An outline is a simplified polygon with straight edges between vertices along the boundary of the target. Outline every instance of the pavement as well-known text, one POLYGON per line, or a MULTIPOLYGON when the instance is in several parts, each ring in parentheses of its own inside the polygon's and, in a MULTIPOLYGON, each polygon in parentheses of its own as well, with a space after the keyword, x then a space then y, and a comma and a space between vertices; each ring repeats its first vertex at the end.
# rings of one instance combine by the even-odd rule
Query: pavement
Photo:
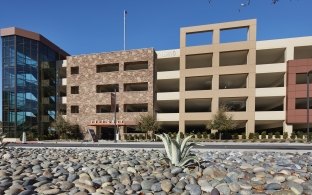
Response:
MULTIPOLYGON (((104 141, 100 140, 99 142, 83 142, 71 141, 69 142, 59 141, 58 142, 54 141, 28 142, 26 144, 18 143, 11 143, 7 146, 17 147, 21 147, 25 148, 27 147, 36 148, 40 147, 49 148, 70 148, 93 149, 120 149, 124 150, 131 149, 160 149, 164 148, 162 142, 124 142, 118 141, 116 144, 112 141, 104 141)), ((266 143, 244 142, 199 142, 200 146, 196 146, 193 148, 201 151, 210 150, 231 150, 250 151, 273 151, 296 152, 312 152, 312 144, 302 143, 286 143, 288 142, 280 143, 266 143)))

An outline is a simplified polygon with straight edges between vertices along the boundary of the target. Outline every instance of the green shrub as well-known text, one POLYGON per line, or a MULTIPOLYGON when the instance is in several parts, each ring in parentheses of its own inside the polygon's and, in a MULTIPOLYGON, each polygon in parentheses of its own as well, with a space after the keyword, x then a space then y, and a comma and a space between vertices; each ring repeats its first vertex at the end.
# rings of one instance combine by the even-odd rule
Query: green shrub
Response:
POLYGON ((266 139, 266 131, 263 131, 261 134, 261 139, 266 139))
POLYGON ((294 132, 292 132, 290 138, 293 140, 297 139, 296 138, 296 133, 294 132))
POLYGON ((252 139, 257 140, 259 139, 259 133, 255 133, 254 136, 255 137, 252 139))
POLYGON ((242 139, 245 140, 246 140, 246 134, 244 134, 246 133, 242 134, 242 139))
POLYGON ((268 133, 268 139, 272 139, 273 137, 273 133, 268 133))
POLYGON ((124 139, 127 140, 129 139, 129 136, 126 134, 124 134, 124 139))
POLYGON ((275 137, 276 139, 280 139, 281 137, 280 132, 275 132, 275 137))
POLYGON ((203 132, 203 137, 204 139, 208 139, 208 135, 207 132, 203 132))
POLYGON ((254 139, 254 133, 250 133, 248 138, 250 139, 254 139))
POLYGON ((238 132, 237 134, 236 132, 233 136, 233 140, 234 138, 235 140, 239 138, 238 132))
POLYGON ((151 135, 147 134, 147 139, 149 140, 153 139, 151 137, 151 135))
POLYGON ((198 139, 202 139, 202 135, 199 131, 196 135, 198 139))
POLYGON ((129 135, 130 136, 130 140, 135 140, 135 135, 131 135, 133 134, 129 135))
POLYGON ((288 132, 284 132, 283 135, 283 139, 288 139, 288 132))
POLYGON ((312 139, 312 132, 311 134, 310 132, 309 137, 310 143, 312 139))
POLYGON ((171 135, 173 140, 176 136, 178 134, 175 132, 174 131, 171 135))
POLYGON ((302 131, 298 131, 297 134, 297 138, 302 139, 303 139, 303 132, 302 131))
POLYGON ((145 135, 143 134, 139 134, 139 138, 140 140, 144 140, 145 139, 145 135))
POLYGON ((215 139, 215 133, 211 133, 210 135, 210 139, 215 139))

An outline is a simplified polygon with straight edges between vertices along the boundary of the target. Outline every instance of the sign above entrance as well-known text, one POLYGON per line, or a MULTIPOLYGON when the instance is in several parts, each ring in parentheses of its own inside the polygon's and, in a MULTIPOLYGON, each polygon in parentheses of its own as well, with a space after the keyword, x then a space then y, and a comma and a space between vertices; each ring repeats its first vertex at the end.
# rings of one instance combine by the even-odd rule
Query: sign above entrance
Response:
MULTIPOLYGON (((91 120, 91 122, 89 126, 113 126, 115 125, 114 120, 91 120)), ((124 126, 126 125, 123 120, 117 120, 116 123, 117 126, 124 126)))

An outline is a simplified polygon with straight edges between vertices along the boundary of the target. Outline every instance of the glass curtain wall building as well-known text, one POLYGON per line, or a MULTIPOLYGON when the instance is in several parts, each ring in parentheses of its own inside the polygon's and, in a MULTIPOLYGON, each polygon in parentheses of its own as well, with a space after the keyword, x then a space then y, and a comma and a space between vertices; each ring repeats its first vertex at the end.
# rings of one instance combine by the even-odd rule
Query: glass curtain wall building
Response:
POLYGON ((61 60, 66 58, 67 53, 63 51, 43 37, 41 35, 20 29, 13 28, 1 29, 2 43, 2 63, 3 103, 3 130, 7 137, 20 137, 24 131, 36 137, 40 137, 47 133, 50 124, 56 117, 56 88, 57 84, 56 71, 56 61, 61 60))

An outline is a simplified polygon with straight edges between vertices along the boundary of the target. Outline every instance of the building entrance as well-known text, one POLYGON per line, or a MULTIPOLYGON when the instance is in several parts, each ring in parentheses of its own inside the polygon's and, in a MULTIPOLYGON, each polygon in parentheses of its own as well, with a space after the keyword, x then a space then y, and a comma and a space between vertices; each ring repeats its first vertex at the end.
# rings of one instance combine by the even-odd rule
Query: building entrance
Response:
POLYGON ((104 140, 114 140, 114 128, 112 127, 101 127, 101 139, 104 140))

